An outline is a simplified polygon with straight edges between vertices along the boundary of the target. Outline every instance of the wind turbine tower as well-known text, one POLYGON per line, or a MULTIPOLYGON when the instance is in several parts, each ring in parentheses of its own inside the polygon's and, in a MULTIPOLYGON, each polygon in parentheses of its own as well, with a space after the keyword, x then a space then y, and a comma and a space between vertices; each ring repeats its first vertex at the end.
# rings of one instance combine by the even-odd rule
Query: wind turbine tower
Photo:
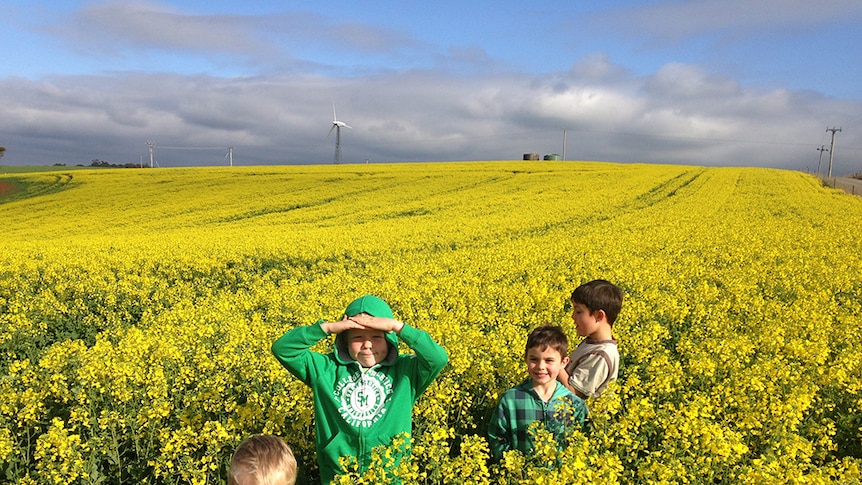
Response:
POLYGON ((340 131, 342 127, 351 128, 352 130, 352 127, 341 121, 337 120, 335 105, 333 101, 333 117, 332 126, 327 137, 327 139, 334 129, 336 132, 336 139, 335 150, 334 163, 338 165, 341 161, 341 138, 340 131))
POLYGON ((155 141, 147 141, 147 146, 148 144, 149 148, 150 168, 153 168, 154 160, 153 154, 153 150, 155 145, 155 141))

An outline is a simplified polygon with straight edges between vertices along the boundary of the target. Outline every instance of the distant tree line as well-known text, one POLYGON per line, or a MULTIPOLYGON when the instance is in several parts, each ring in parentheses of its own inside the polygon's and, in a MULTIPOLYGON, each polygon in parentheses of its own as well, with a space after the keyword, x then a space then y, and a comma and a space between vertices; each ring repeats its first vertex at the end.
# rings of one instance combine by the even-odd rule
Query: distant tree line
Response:
MULTIPOLYGON (((132 163, 118 164, 114 164, 101 160, 95 159, 91 161, 89 167, 115 168, 150 168, 144 165, 132 163)), ((65 164, 55 164, 55 166, 62 166, 65 164)), ((79 164, 76 166, 84 166, 83 164, 79 164)))
MULTIPOLYGON (((89 166, 92 167, 115 168, 149 168, 144 165, 140 164, 131 163, 119 164, 114 164, 104 161, 96 159, 93 159, 89 166)), ((0 160, 5 155, 6 151, 6 146, 0 146, 0 160)), ((54 166, 66 166, 66 163, 55 163, 54 166)), ((82 167, 86 165, 83 164, 77 164, 76 166, 82 167)))

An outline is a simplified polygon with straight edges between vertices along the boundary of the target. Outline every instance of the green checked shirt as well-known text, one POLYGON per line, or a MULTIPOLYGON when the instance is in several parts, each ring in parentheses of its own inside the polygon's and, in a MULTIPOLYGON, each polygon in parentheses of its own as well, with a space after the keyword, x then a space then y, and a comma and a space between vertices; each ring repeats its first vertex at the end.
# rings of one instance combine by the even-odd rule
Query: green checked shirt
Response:
POLYGON ((567 430, 571 433, 572 429, 583 430, 584 422, 588 412, 584 401, 570 392, 566 387, 558 382, 554 393, 547 403, 543 402, 533 389, 529 378, 518 386, 507 391, 502 396, 490 421, 488 430, 490 449, 495 460, 499 460, 505 451, 518 450, 528 455, 533 445, 528 432, 529 425, 537 421, 542 422, 547 430, 553 433, 555 439, 561 446, 565 443, 567 430))

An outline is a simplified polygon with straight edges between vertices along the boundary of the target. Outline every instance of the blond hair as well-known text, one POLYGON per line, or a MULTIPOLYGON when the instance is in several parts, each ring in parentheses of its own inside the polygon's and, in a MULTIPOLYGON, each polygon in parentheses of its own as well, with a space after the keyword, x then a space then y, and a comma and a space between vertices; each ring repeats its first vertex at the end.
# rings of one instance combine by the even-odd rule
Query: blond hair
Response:
POLYGON ((231 459, 228 477, 228 485, 294 485, 296 481, 297 469, 297 464, 291 448, 281 439, 271 435, 254 435, 241 443, 234 452, 231 459))

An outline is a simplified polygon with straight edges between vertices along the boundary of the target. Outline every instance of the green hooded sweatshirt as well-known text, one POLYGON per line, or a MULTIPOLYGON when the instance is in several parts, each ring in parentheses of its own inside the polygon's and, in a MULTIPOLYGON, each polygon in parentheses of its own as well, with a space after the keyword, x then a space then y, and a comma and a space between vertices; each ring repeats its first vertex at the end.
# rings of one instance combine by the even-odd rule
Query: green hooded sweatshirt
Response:
MULTIPOLYGON (((447 364, 448 356, 444 349, 432 340, 428 333, 405 324, 400 332, 401 339, 414 351, 416 355, 398 355, 398 335, 392 332, 386 334, 389 350, 385 361, 365 370, 349 355, 344 332, 336 336, 334 351, 328 354, 313 352, 309 348, 328 336, 321 326, 323 319, 312 325, 293 329, 274 342, 271 349, 277 360, 293 375, 313 389, 317 457, 322 483, 330 483, 336 475, 343 472, 339 466, 339 458, 343 456, 356 456, 363 472, 369 467, 373 447, 391 444, 392 438, 401 433, 411 434, 414 403, 447 364)), ((350 304, 345 313, 349 317, 364 313, 379 317, 394 318, 387 304, 373 295, 365 295, 350 304)))

